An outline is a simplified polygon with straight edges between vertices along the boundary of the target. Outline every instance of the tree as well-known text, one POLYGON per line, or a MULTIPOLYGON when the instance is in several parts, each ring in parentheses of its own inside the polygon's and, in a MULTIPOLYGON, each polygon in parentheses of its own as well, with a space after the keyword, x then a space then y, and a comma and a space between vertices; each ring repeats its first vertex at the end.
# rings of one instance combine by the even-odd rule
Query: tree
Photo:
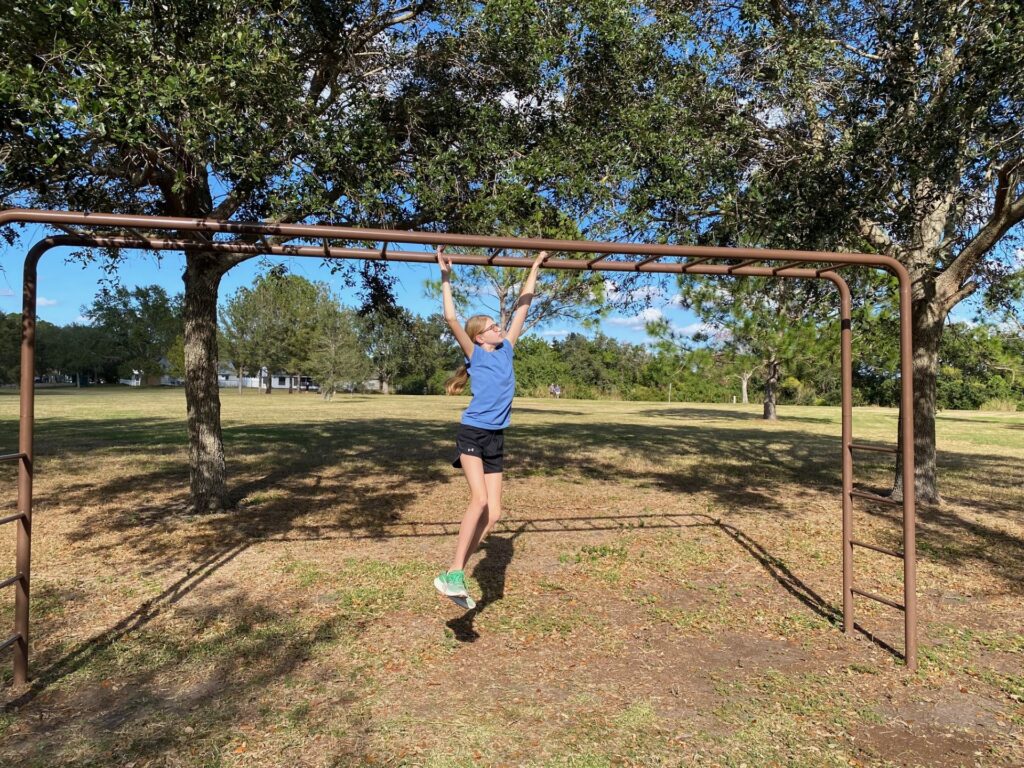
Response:
POLYGON ((406 369, 412 348, 411 332, 412 328, 412 316, 407 310, 400 308, 375 310, 360 317, 359 329, 362 346, 370 360, 373 373, 378 379, 381 393, 388 394, 392 383, 406 369))
POLYGON ((80 387, 86 374, 91 373, 96 381, 102 377, 116 382, 118 376, 119 354, 115 350, 115 341, 103 327, 77 324, 56 328, 55 338, 51 345, 50 364, 62 373, 74 377, 76 385, 80 387))
POLYGON ((315 332, 312 337, 305 366, 319 385, 322 396, 329 401, 337 391, 351 390, 357 387, 372 374, 371 363, 361 346, 357 331, 358 319, 354 311, 343 309, 329 291, 323 290, 317 303, 315 332))
MULTIPOLYGON (((1001 3, 825 0, 808 4, 743 2, 738 11, 717 3, 701 18, 708 45, 721 52, 722 77, 737 93, 733 119, 746 125, 751 139, 741 152, 747 172, 736 181, 733 205, 718 222, 722 229, 776 246, 870 249, 894 257, 907 267, 912 281, 914 420, 917 497, 926 502, 939 502, 935 455, 936 382, 943 326, 952 308, 976 292, 999 291, 1013 271, 1013 244, 1024 216, 1024 139, 1019 118, 1024 112, 1024 73, 1017 64, 1024 56, 1024 19, 1001 3)), ((894 495, 900 495, 901 468, 897 467, 894 495)))
MULTIPOLYGON (((756 360, 764 376, 763 419, 777 419, 778 388, 784 371, 802 358, 820 361, 831 356, 822 340, 813 310, 806 302, 806 295, 797 291, 790 280, 772 281, 760 278, 709 277, 680 276, 680 293, 684 305, 693 310, 702 321, 718 332, 718 346, 728 351, 728 356, 737 362, 756 360)), ((741 371, 741 379, 745 385, 753 371, 741 371)))
POLYGON ((410 341, 404 365, 396 380, 396 385, 403 393, 444 394, 444 381, 451 375, 461 362, 463 355, 440 312, 426 317, 412 316, 409 334, 410 341))
MULTIPOLYGON (((261 362, 258 348, 257 333, 258 317, 264 306, 253 297, 251 289, 243 287, 238 289, 219 312, 220 322, 218 337, 218 348, 220 360, 229 364, 239 379, 239 395, 242 391, 242 379, 246 372, 254 372, 260 370, 261 362)), ((184 342, 182 338, 182 361, 184 358, 184 342)))
POLYGON ((123 378, 130 378, 135 370, 146 376, 161 375, 166 371, 167 356, 182 327, 180 296, 169 297, 164 289, 158 285, 142 286, 131 289, 119 284, 102 287, 89 307, 84 309, 85 314, 107 339, 108 351, 123 378))
MULTIPOLYGON (((643 12, 610 11, 606 1, 588 0, 570 7, 563 3, 361 2, 250 0, 47 4, 15 0, 0 10, 0 110, 4 161, 0 169, 0 200, 3 204, 279 222, 315 222, 405 228, 437 226, 455 230, 561 232, 565 220, 587 221, 587 212, 607 198, 600 169, 621 155, 623 143, 610 125, 602 133, 590 125, 607 105, 644 98, 647 72, 624 61, 647 54, 643 12)), ((217 378, 217 292, 222 274, 250 256, 198 251, 186 254, 183 308, 191 506, 201 512, 229 507, 217 378)))
POLYGON ((317 306, 324 288, 299 276, 291 275, 281 268, 275 268, 256 279, 251 287, 240 287, 229 300, 221 313, 221 337, 226 345, 226 352, 237 371, 267 368, 266 393, 271 394, 273 373, 281 371, 294 375, 306 362, 317 324, 317 306))

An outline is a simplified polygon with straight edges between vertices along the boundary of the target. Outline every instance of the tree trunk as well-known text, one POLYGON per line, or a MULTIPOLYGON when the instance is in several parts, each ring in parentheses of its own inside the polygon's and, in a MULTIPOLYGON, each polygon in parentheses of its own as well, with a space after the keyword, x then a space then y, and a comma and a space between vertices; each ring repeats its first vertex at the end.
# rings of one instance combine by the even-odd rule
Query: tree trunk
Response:
POLYGON ((189 438, 190 506, 194 513, 216 512, 230 507, 221 429, 217 358, 217 295, 222 272, 213 257, 198 253, 188 255, 184 278, 185 288, 183 310, 184 328, 185 384, 189 438))
POLYGON ((745 372, 741 374, 741 378, 742 404, 749 404, 748 389, 749 380, 753 374, 745 372))
POLYGON ((765 385, 764 405, 763 418, 766 420, 777 420, 777 395, 776 390, 780 372, 780 366, 778 360, 773 358, 766 362, 766 371, 767 373, 765 385))
MULTIPOLYGON (((914 403, 915 496, 920 503, 938 504, 942 501, 937 486, 935 420, 937 396, 937 378, 939 351, 942 330, 946 314, 934 306, 940 302, 934 298, 929 302, 915 303, 912 321, 913 340, 912 344, 914 403)), ((902 452, 897 454, 896 472, 891 497, 902 500, 902 452)), ((901 431, 898 437, 899 448, 902 449, 903 436, 901 431)))
POLYGON ((245 370, 244 368, 238 370, 239 371, 238 394, 241 395, 243 391, 243 381, 245 370))

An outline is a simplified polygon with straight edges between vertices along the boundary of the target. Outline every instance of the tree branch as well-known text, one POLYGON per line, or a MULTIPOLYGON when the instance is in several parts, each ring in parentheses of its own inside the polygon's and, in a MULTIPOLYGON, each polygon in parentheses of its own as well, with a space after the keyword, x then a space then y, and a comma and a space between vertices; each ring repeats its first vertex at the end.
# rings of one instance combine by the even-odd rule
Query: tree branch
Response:
POLYGON ((980 261, 1002 237, 1009 229, 1024 220, 1024 192, 1010 202, 1016 187, 1021 182, 1016 176, 1016 171, 1024 161, 1020 157, 1003 164, 997 172, 997 184, 992 212, 987 221, 946 268, 941 280, 950 289, 962 285, 980 261))
POLYGON ((874 221, 863 217, 857 217, 858 232, 863 237, 873 246, 878 250, 886 254, 890 255, 895 246, 894 242, 881 225, 874 221))

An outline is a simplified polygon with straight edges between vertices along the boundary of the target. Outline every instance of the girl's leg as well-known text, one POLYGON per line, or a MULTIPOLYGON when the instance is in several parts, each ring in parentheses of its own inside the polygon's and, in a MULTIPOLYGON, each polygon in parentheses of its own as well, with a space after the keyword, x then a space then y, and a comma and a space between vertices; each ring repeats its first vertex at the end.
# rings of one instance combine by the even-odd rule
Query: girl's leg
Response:
POLYGON ((482 458, 461 454, 461 464, 470 487, 471 496, 469 504, 461 522, 456 550, 450 570, 463 570, 467 559, 473 551, 473 544, 477 537, 477 530, 487 513, 488 501, 488 491, 483 470, 482 458))
POLYGON ((469 553, 470 556, 478 549, 481 543, 493 530, 501 518, 502 512, 501 494, 502 490, 502 472, 484 474, 484 479, 486 488, 487 504, 484 512, 481 516, 469 553))

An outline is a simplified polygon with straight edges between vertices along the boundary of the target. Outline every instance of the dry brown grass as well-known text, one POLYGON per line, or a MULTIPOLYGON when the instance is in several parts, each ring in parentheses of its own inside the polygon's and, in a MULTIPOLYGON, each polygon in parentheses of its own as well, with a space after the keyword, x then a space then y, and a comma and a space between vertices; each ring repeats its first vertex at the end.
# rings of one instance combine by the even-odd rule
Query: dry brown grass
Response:
MULTIPOLYGON (((448 465, 460 399, 271 395, 223 393, 224 425, 238 512, 198 519, 181 514, 187 477, 182 392, 41 392, 38 413, 31 687, 16 692, 3 671, 8 706, 0 718, 0 765, 48 766, 609 766, 613 765, 802 766, 894 765, 1024 765, 1024 572, 1024 414, 943 413, 938 423, 945 505, 923 513, 919 530, 920 672, 909 675, 901 665, 902 618, 889 609, 859 600, 856 621, 873 634, 846 638, 838 631, 839 581, 838 411, 825 408, 783 408, 778 424, 759 421, 756 407, 518 399, 507 443, 506 519, 468 571, 481 606, 466 616, 434 594, 430 578, 448 559, 466 496, 463 478, 448 465)), ((856 580, 868 589, 899 595, 899 562, 858 553, 856 580)), ((896 434, 893 411, 863 408, 854 416, 857 439, 890 443, 896 434)), ((889 509, 856 511, 857 535, 896 546, 899 528, 889 509)), ((16 445, 17 397, 0 395, 0 439, 16 445)), ((883 461, 859 466, 861 483, 882 488, 890 478, 883 461)))

